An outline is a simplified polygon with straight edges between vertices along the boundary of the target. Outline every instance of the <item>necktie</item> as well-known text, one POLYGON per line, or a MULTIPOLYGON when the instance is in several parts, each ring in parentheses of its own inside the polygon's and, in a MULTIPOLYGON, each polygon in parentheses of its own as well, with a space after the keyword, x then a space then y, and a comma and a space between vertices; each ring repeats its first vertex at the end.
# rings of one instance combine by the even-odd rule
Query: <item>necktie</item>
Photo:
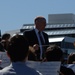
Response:
POLYGON ((38 32, 40 40, 42 45, 44 45, 44 41, 41 35, 41 32, 40 31, 38 32))
POLYGON ((40 39, 41 45, 42 51, 41 49, 40 59, 43 59, 44 57, 44 46, 43 45, 45 44, 42 36, 40 30, 38 33, 40 39))

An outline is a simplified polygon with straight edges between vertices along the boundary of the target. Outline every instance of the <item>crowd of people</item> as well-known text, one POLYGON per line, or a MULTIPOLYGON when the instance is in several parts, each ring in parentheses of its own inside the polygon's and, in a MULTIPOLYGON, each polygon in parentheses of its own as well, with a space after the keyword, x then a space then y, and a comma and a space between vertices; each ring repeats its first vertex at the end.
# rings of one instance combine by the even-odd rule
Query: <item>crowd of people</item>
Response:
POLYGON ((74 66, 75 60, 75 53, 73 53, 69 54, 67 58, 68 58, 66 64, 64 65, 63 59, 64 61, 63 54, 64 54, 62 50, 59 46, 54 44, 55 45, 50 45, 49 43, 48 36, 44 31, 46 24, 46 20, 43 16, 39 16, 34 19, 34 24, 35 28, 31 30, 25 30, 23 33, 23 35, 15 34, 17 35, 12 36, 8 33, 3 34, 1 38, 0 39, 0 51, 2 52, 6 52, 9 58, 10 58, 11 64, 8 66, 0 70, 0 75, 42 75, 42 73, 27 66, 25 63, 27 60, 32 61, 41 61, 39 62, 43 61, 42 62, 52 61, 56 62, 54 61, 60 61, 61 63, 59 75, 75 75, 75 64, 74 66))

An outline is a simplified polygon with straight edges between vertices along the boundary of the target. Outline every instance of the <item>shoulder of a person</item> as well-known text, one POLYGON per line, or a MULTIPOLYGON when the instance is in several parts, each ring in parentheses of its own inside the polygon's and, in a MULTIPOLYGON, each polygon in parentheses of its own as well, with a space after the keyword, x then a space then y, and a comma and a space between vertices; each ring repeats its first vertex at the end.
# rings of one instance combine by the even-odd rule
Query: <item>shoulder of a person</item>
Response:
POLYGON ((60 71, 65 75, 75 75, 72 69, 68 68, 65 66, 61 66, 60 71))
POLYGON ((0 70, 0 75, 2 74, 3 75, 5 73, 7 73, 9 68, 8 67, 8 66, 0 70))
POLYGON ((40 72, 32 68, 28 67, 33 75, 42 75, 40 72))
POLYGON ((49 35, 45 32, 41 32, 45 35, 47 36, 49 35))
POLYGON ((70 68, 75 67, 75 64, 68 64, 67 67, 70 68))
POLYGON ((26 33, 35 31, 33 30, 35 29, 29 29, 31 30, 27 30, 23 31, 26 33))

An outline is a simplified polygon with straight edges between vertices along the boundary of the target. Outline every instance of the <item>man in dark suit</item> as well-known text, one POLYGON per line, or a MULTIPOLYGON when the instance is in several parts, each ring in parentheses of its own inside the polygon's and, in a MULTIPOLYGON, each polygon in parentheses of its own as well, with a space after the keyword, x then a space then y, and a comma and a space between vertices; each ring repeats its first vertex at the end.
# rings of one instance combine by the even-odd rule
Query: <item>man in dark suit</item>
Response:
POLYGON ((29 60, 34 60, 34 59, 37 60, 41 60, 45 57, 44 53, 45 55, 45 51, 49 44, 48 37, 48 35, 44 32, 42 31, 45 29, 46 23, 46 19, 44 17, 40 16, 36 17, 34 21, 35 25, 34 24, 35 28, 32 30, 26 31, 25 30, 23 34, 26 38, 27 36, 28 42, 29 40, 29 45, 33 47, 35 50, 36 59, 34 57, 32 54, 29 54, 29 60), (40 33, 40 34, 39 35, 39 33, 40 33), (42 39, 41 40, 41 38, 42 38, 42 39))

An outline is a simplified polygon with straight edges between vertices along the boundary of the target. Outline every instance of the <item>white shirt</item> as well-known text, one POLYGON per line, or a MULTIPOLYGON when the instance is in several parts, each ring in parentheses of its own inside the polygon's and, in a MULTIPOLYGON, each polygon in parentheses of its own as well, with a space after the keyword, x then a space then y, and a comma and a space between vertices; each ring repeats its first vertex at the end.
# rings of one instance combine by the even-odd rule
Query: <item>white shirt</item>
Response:
POLYGON ((75 74, 75 64, 68 64, 68 66, 67 67, 72 69, 74 72, 75 74))
MULTIPOLYGON (((42 54, 43 50, 42 52, 43 48, 42 50, 42 45, 38 34, 39 30, 35 28, 35 31, 39 42, 40 52, 40 59, 42 59, 42 54)), ((41 31, 41 35, 43 39, 43 40, 45 44, 45 40, 42 32, 41 31)))

